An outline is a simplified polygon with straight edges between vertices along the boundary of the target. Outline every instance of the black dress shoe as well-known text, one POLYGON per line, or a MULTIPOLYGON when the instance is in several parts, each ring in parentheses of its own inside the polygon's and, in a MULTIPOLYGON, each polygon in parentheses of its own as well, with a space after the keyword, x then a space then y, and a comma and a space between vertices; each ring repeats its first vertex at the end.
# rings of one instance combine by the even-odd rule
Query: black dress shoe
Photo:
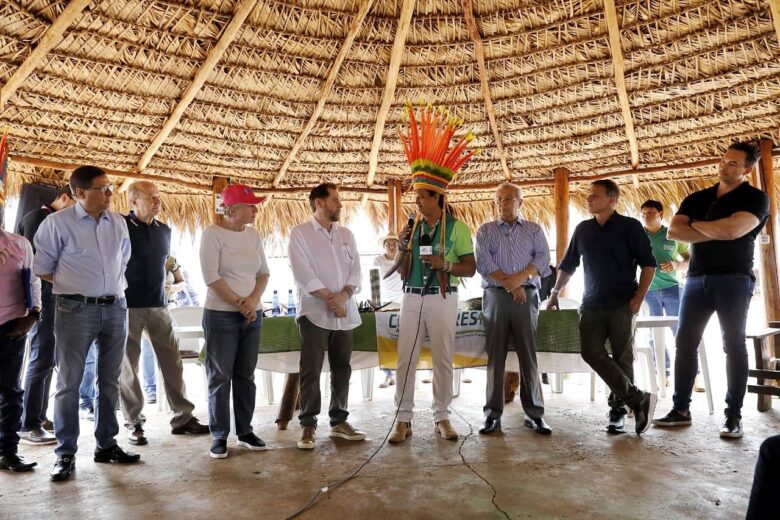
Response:
POLYGON ((0 469, 9 470, 13 472, 27 472, 37 465, 37 462, 28 462, 24 460, 24 458, 15 453, 9 454, 0 453, 0 469))
POLYGON ((199 423, 198 419, 193 417, 188 422, 181 426, 172 429, 171 433, 175 435, 192 434, 198 435, 202 434, 206 434, 210 433, 209 426, 199 423))
POLYGON ((480 434, 487 435, 493 434, 498 428, 500 430, 501 422, 500 418, 493 418, 489 417, 485 419, 484 427, 478 431, 480 434))
POLYGON ((71 455, 65 455, 58 458, 54 465, 50 475, 51 481, 64 481, 68 479, 75 470, 75 456, 71 455))
POLYGON ((537 433, 541 434, 548 435, 552 433, 552 429, 547 425, 543 418, 534 419, 527 416, 524 419, 524 425, 533 429, 537 433))
POLYGON ((114 462, 126 464, 138 462, 140 459, 140 455, 135 453, 127 452, 117 445, 106 449, 96 449, 94 453, 94 461, 100 463, 114 462))

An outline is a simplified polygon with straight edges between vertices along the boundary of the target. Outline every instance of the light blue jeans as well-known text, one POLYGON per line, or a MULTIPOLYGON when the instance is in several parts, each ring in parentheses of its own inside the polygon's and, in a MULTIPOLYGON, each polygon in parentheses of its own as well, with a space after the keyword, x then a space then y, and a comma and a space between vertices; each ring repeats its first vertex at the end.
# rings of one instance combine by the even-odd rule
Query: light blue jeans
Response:
POLYGON ((155 368, 156 360, 153 347, 147 335, 144 334, 141 345, 141 360, 143 380, 143 388, 144 394, 148 397, 156 397, 156 381, 155 368))
POLYGON ((79 423, 79 389, 84 374, 86 358, 91 345, 95 342, 96 354, 97 393, 95 401, 95 435, 97 447, 101 449, 111 448, 116 445, 115 437, 119 430, 116 413, 119 391, 119 378, 127 334, 127 305, 124 299, 117 300, 114 304, 106 305, 89 304, 57 297, 55 318, 56 352, 58 370, 57 391, 55 397, 54 420, 57 443, 55 450, 56 456, 75 455, 78 449, 79 423))

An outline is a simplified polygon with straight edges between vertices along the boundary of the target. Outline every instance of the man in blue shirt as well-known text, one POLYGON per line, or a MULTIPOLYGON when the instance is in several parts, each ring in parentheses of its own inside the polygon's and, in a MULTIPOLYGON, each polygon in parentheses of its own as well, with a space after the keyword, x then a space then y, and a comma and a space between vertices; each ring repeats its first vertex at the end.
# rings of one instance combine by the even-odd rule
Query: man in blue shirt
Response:
POLYGON ((484 412, 486 417, 484 426, 478 433, 492 435, 499 427, 504 404, 504 376, 510 330, 514 335, 521 374, 520 385, 520 399, 526 415, 524 424, 540 434, 550 434, 551 430, 543 419, 544 405, 536 360, 536 333, 538 321, 540 277, 549 274, 550 252, 543 231, 538 224, 518 218, 518 212, 523 201, 521 188, 506 181, 499 186, 495 198, 500 219, 481 225, 476 236, 476 269, 482 275, 483 297, 483 323, 485 328, 488 359, 487 397, 484 412))
POLYGON ((130 240, 124 218, 110 211, 113 187, 105 171, 93 166, 82 166, 74 170, 70 178, 71 191, 77 201, 74 206, 55 213, 44 220, 35 237, 36 254, 33 267, 36 275, 52 283, 56 302, 55 329, 58 378, 54 417, 57 459, 50 476, 53 481, 68 480, 74 468, 79 430, 79 390, 87 353, 94 340, 98 350, 98 400, 95 412, 95 434, 97 446, 94 455, 95 462, 133 463, 140 459, 139 455, 123 451, 117 444, 115 438, 119 430, 116 414, 120 370, 127 333, 127 306, 124 294, 126 283, 124 274, 131 252, 130 240))
POLYGON ((579 327, 582 357, 611 389, 608 401, 610 407, 607 431, 613 434, 623 433, 625 429, 624 419, 629 407, 634 411, 636 423, 635 428, 637 434, 645 433, 650 424, 656 401, 656 395, 639 390, 634 383, 633 370, 633 348, 634 320, 652 281, 657 264, 647 235, 639 220, 619 215, 615 210, 619 196, 618 185, 610 180, 598 180, 592 183, 587 199, 588 207, 594 218, 581 222, 576 228, 559 269, 557 282, 548 301, 548 309, 558 305, 558 293, 567 283, 582 259, 585 275, 585 292, 583 297, 579 327), (640 281, 637 285, 636 272, 641 267, 640 281), (605 347, 608 339, 611 347, 611 356, 605 347))

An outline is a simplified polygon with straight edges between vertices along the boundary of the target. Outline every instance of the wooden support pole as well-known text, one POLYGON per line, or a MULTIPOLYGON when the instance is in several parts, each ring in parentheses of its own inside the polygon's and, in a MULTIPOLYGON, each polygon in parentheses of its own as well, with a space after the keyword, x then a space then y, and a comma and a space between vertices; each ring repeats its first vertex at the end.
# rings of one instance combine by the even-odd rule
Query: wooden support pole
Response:
POLYGON ((222 193, 223 190, 227 187, 228 183, 228 178, 218 176, 213 178, 212 185, 212 221, 215 223, 219 222, 223 216, 216 213, 216 209, 217 195, 222 193))
POLYGON ((397 206, 398 202, 396 198, 397 195, 395 187, 395 180, 389 180, 387 184, 388 202, 388 233, 395 233, 397 230, 397 219, 398 221, 397 206))
POLYGON ((569 183, 570 171, 565 168, 556 168, 554 171, 554 185, 553 190, 556 228, 556 266, 559 266, 564 256, 569 238, 569 215, 570 187, 569 183))
MULTIPOLYGON (((762 189, 768 194, 770 201, 769 217, 760 238, 760 246, 762 282, 762 293, 764 298, 767 322, 780 320, 780 284, 778 280, 778 249, 776 245, 777 241, 777 206, 772 155, 772 141, 768 139, 761 139, 759 143, 761 154, 759 172, 759 177, 762 189)), ((780 354, 780 345, 775 338, 775 358, 780 354)))

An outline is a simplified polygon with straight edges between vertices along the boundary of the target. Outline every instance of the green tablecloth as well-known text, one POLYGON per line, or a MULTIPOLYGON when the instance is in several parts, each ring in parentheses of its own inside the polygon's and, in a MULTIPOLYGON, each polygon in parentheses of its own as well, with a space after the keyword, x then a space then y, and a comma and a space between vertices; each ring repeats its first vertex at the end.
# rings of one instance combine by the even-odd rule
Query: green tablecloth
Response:
MULTIPOLYGON (((301 349, 300 339, 294 317, 288 316, 264 318, 262 322, 259 352, 263 354, 297 351, 301 349)), ((371 313, 361 313, 362 324, 353 331, 353 352, 377 352, 375 315, 371 313)))

